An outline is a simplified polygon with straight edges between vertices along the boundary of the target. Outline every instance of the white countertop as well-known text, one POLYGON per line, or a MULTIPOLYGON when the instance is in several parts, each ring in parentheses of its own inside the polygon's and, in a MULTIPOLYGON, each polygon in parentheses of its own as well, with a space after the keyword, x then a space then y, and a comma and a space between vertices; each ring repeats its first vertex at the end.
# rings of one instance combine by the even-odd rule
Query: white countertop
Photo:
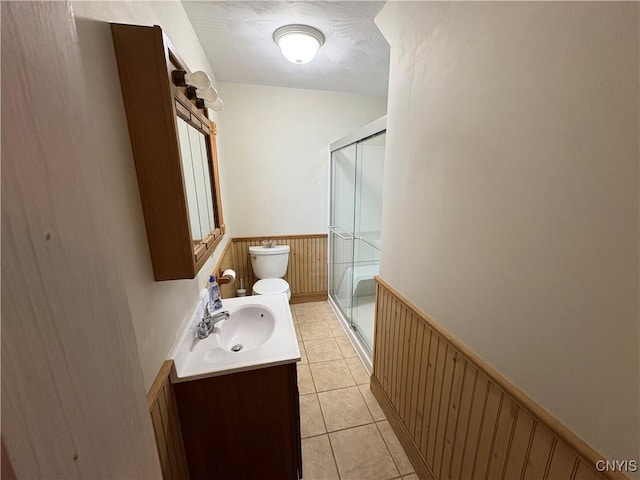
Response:
POLYGON ((223 299, 223 310, 228 310, 232 317, 248 305, 263 308, 273 315, 275 321, 272 333, 264 343, 247 351, 233 352, 226 348, 220 334, 220 329, 223 329, 225 320, 219 324, 220 328, 216 327, 209 337, 202 339, 197 338, 197 323, 202 317, 206 295, 201 297, 201 301, 192 316, 183 327, 183 330, 169 356, 174 362, 174 369, 172 373, 172 381, 176 383, 279 365, 297 362, 301 359, 291 313, 286 294, 262 295, 223 299))

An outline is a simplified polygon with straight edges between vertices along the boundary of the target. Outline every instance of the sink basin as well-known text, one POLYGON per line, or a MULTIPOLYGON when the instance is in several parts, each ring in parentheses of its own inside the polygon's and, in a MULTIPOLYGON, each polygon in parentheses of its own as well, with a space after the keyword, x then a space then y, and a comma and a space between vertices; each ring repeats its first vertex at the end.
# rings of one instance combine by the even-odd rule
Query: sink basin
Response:
POLYGON ((242 351, 246 352, 259 346, 268 341, 273 333, 275 325, 275 319, 271 310, 260 305, 244 305, 239 307, 231 314, 230 318, 224 321, 219 324, 219 342, 222 347, 235 353, 242 351))
POLYGON ((203 313, 206 302, 206 289, 194 313, 186 322, 169 356, 175 362, 171 377, 174 383, 295 362, 301 359, 287 295, 261 295, 223 299, 223 310, 229 311, 229 318, 219 322, 210 336, 204 339, 197 339, 197 324, 203 313))

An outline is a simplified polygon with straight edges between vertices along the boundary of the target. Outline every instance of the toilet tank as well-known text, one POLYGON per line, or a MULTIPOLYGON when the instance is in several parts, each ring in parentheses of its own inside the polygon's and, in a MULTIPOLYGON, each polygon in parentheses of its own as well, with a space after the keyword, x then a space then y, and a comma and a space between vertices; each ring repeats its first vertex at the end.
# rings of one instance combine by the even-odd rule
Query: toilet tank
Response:
POLYGON ((258 279, 279 278, 283 278, 287 270, 290 247, 286 245, 277 245, 270 248, 259 246, 254 246, 248 247, 254 274, 258 279))

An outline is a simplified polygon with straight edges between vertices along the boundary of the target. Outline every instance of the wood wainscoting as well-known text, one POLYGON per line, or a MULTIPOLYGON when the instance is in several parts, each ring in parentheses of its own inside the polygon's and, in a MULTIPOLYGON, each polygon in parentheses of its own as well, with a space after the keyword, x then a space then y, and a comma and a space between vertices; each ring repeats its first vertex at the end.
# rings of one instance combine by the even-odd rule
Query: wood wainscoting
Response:
MULTIPOLYGON (((221 256, 220 257, 217 262, 212 273, 218 278, 225 269, 235 269, 233 255, 233 239, 230 239, 226 245, 221 256)), ((236 290, 240 288, 239 283, 239 274, 236 282, 220 285, 220 290, 222 298, 228 298, 236 296, 236 290)), ((208 287, 204 284, 204 288, 208 287)))
POLYGON ((291 249, 287 272, 284 278, 289 283, 292 296, 290 303, 299 303, 327 300, 328 271, 327 258, 327 234, 310 234, 308 235, 300 235, 233 238, 230 243, 231 247, 225 251, 220 261, 221 268, 232 268, 236 271, 237 277, 236 282, 231 286, 223 285, 221 291, 224 299, 235 295, 235 290, 240 288, 240 279, 244 279, 244 286, 250 296, 252 285, 258 280, 254 275, 248 250, 249 246, 259 246, 263 240, 274 239, 279 245, 289 245, 291 249))
POLYGON ((421 479, 438 480, 502 479, 569 480, 622 479, 628 478, 618 472, 597 472, 594 467, 601 456, 532 400, 496 372, 440 326, 380 278, 376 276, 376 317, 374 354, 371 390, 381 405, 421 479))
POLYGON ((173 387, 170 380, 170 374, 173 364, 173 360, 165 360, 147 395, 147 403, 153 426, 164 480, 185 480, 189 478, 183 441, 173 387))

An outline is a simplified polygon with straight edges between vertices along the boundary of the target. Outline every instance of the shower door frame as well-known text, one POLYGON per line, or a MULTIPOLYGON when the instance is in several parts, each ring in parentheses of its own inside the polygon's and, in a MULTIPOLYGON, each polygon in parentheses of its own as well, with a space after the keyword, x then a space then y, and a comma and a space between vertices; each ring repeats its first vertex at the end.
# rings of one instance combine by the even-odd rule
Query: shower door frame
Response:
MULTIPOLYGON (((379 134, 386 132, 386 114, 363 127, 357 131, 338 140, 330 144, 329 153, 329 177, 328 220, 329 224, 328 231, 328 255, 327 259, 328 263, 328 301, 346 335, 348 336, 369 374, 372 372, 372 352, 369 352, 353 329, 351 324, 352 320, 346 318, 332 297, 333 283, 333 247, 332 234, 337 233, 333 231, 335 227, 332 223, 334 190, 335 187, 333 179, 334 168, 332 154, 336 151, 348 146, 357 144, 357 143, 379 134)), ((358 160, 356 156, 356 169, 358 160)), ((350 240, 355 241, 355 236, 350 240)), ((352 255, 352 265, 354 260, 352 255)))

